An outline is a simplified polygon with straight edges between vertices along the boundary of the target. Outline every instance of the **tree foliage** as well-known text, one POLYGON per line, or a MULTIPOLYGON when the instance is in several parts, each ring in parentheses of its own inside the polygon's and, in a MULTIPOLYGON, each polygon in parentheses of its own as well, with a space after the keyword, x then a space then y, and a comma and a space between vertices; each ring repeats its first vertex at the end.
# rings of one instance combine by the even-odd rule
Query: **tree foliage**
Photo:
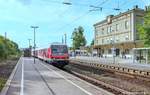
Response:
POLYGON ((147 10, 145 15, 144 18, 144 23, 140 24, 137 25, 139 36, 140 40, 143 40, 144 42, 145 47, 149 47, 150 45, 150 8, 147 9, 149 10, 147 10))
POLYGON ((94 44, 94 39, 92 40, 90 45, 93 46, 94 44))
POLYGON ((18 48, 18 45, 14 42, 8 39, 6 39, 2 36, 0 36, 0 59, 8 59, 6 58, 12 55, 16 55, 20 52, 18 48))
POLYGON ((79 26, 78 28, 75 28, 72 34, 72 38, 73 44, 72 42, 73 46, 73 49, 77 49, 81 47, 79 46, 85 46, 86 44, 86 40, 84 35, 84 31, 83 27, 79 26))

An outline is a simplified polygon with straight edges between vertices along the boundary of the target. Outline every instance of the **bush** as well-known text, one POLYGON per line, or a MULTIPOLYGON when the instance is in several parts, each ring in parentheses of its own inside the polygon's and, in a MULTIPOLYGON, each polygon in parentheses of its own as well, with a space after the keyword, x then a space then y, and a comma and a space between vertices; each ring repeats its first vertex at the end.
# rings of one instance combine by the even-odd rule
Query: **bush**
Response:
POLYGON ((10 39, 6 39, 2 36, 0 36, 0 58, 1 60, 6 59, 10 56, 13 55, 17 55, 20 53, 20 49, 19 51, 18 46, 15 42, 8 40, 10 39))

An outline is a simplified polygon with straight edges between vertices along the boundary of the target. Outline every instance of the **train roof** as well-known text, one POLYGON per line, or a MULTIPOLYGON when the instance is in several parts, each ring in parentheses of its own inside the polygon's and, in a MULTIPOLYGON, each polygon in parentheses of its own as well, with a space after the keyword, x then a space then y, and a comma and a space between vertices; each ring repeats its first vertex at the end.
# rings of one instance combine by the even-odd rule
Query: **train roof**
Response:
POLYGON ((57 42, 53 42, 53 43, 50 44, 53 45, 67 45, 62 43, 57 42))
MULTIPOLYGON (((50 48, 51 46, 52 45, 67 45, 59 42, 54 42, 50 44, 50 48)), ((49 48, 49 46, 45 47, 43 47, 39 48, 39 47, 35 49, 36 50, 41 50, 49 48)), ((34 50, 33 48, 32 51, 34 51, 34 50)))

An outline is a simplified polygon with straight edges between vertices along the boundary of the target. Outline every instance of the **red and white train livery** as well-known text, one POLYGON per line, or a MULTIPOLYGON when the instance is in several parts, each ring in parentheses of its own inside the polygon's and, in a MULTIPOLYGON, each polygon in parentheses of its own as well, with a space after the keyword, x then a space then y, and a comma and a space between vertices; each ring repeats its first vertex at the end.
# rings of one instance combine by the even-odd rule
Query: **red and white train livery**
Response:
POLYGON ((49 46, 51 47, 46 48, 33 51, 33 56, 35 51, 35 56, 33 57, 36 57, 47 62, 52 64, 58 66, 62 67, 68 64, 69 62, 68 58, 69 59, 68 49, 67 45, 58 43, 54 43, 49 46))

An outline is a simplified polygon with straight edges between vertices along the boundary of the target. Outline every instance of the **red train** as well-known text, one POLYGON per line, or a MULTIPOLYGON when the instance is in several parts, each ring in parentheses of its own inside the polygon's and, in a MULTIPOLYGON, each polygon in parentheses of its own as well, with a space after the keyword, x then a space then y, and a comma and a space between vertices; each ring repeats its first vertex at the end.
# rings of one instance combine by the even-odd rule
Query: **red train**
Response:
MULTIPOLYGON (((68 58, 69 59, 68 49, 67 45, 62 44, 58 43, 54 43, 52 44, 51 44, 49 48, 42 49, 36 50, 35 51, 35 56, 33 57, 36 57, 47 62, 52 64, 56 66, 62 67, 68 64, 69 62, 68 58)), ((33 50, 33 54, 34 56, 34 52, 33 50)))

